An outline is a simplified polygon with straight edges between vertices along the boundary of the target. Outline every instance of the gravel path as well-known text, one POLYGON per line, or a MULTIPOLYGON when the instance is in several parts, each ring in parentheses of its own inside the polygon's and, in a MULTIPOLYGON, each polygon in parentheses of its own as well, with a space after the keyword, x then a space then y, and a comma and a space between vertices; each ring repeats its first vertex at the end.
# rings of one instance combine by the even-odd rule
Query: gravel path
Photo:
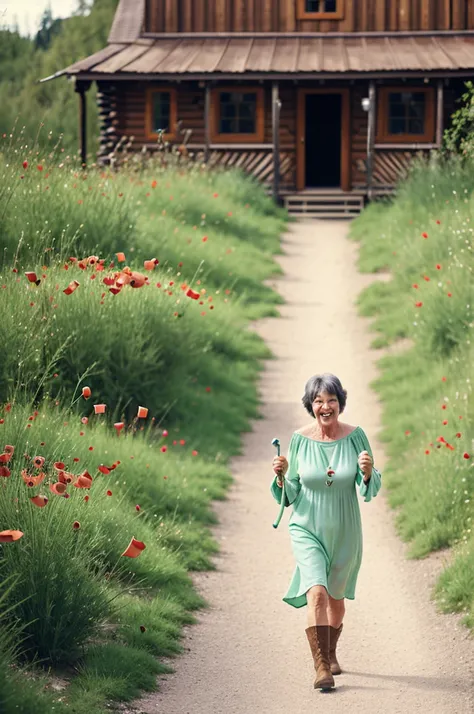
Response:
POLYGON ((130 711, 156 714, 303 714, 317 709, 332 714, 361 712, 391 714, 472 714, 474 710, 474 642, 454 617, 438 615, 430 601, 431 586, 444 558, 440 555, 421 562, 407 561, 393 527, 393 516, 381 495, 369 504, 361 503, 364 532, 364 555, 355 602, 349 602, 339 652, 345 674, 336 678, 337 690, 325 695, 313 689, 312 663, 305 635, 305 609, 297 611, 281 602, 293 569, 286 516, 277 532, 271 527, 278 509, 269 492, 273 451, 271 438, 280 437, 284 454, 292 431, 308 421, 300 402, 305 380, 315 372, 331 371, 339 375, 349 394, 345 420, 364 427, 373 446, 377 464, 383 471, 384 453, 376 435, 380 424, 380 406, 369 384, 377 374, 374 364, 380 353, 371 351, 368 323, 357 316, 354 300, 371 278, 358 274, 356 267, 357 248, 346 239, 348 223, 312 221, 293 225, 284 240, 285 255, 278 259, 286 274, 274 284, 288 302, 281 308, 282 319, 260 321, 256 328, 278 358, 267 363, 261 382, 264 419, 256 422, 252 433, 245 435, 243 455, 232 462, 236 481, 227 502, 216 506, 221 523, 215 532, 222 548, 215 573, 198 575, 195 583, 211 605, 208 611, 199 614, 199 624, 186 630, 185 655, 172 663, 177 671, 161 682, 160 691, 134 704, 130 711))

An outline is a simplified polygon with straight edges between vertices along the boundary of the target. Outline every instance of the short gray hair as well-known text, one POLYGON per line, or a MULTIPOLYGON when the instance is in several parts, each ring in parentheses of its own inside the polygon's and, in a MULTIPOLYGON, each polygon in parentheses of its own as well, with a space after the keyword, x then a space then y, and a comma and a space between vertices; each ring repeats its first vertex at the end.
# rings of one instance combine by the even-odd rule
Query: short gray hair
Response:
POLYGON ((324 374, 312 376, 307 382, 305 386, 305 391, 302 400, 303 405, 310 415, 314 417, 312 405, 316 397, 323 392, 336 395, 339 405, 341 414, 345 409, 347 398, 347 391, 342 386, 340 379, 336 376, 330 373, 324 373, 324 374))

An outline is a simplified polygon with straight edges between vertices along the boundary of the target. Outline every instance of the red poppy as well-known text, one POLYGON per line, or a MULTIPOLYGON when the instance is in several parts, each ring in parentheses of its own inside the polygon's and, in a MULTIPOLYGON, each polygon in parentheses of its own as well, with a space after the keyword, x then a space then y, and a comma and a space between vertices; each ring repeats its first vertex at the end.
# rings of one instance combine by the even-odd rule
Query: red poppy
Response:
POLYGON ((153 189, 156 188, 157 184, 157 181, 155 180, 153 180, 151 184, 151 186, 153 189))
POLYGON ((119 288, 111 287, 110 289, 109 287, 109 292, 110 292, 114 295, 116 295, 121 292, 121 289, 119 288))
POLYGON ((105 475, 109 475, 110 473, 110 468, 104 465, 100 465, 99 464, 98 469, 101 473, 105 475))
POLYGON ((66 492, 67 486, 66 484, 61 482, 57 482, 49 486, 50 491, 54 494, 57 495, 64 495, 66 492))
POLYGON ((442 424, 443 422, 443 425, 447 426, 446 425, 448 424, 448 420, 443 420, 442 424))
POLYGON ((461 438, 462 436, 463 435, 459 432, 457 433, 456 434, 456 438, 461 438))
POLYGON ((422 237, 426 239, 428 238, 428 234, 425 232, 423 232, 422 235, 422 237))
POLYGON ((63 292, 67 295, 69 295, 73 293, 79 286, 80 285, 78 281, 74 280, 73 280, 63 292))
POLYGON ((36 476, 31 476, 24 468, 21 472, 21 475, 26 485, 31 488, 39 485, 43 482, 45 478, 45 474, 42 472, 36 476))
POLYGON ((94 405, 94 410, 95 414, 104 414, 106 410, 106 405, 104 404, 98 404, 94 405))
POLYGON ((41 468, 43 465, 45 461, 44 457, 40 456, 35 456, 33 459, 33 463, 36 469, 37 468, 41 468))
POLYGON ((163 430, 162 435, 162 436, 166 438, 168 436, 168 432, 167 430, 163 430))
POLYGON ((49 499, 47 497, 40 495, 33 497, 30 498, 30 501, 35 505, 40 508, 42 508, 46 506, 48 502, 49 499))
POLYGON ((159 263, 159 261, 155 258, 152 259, 144 261, 144 268, 147 270, 153 270, 159 263))
POLYGON ((91 488, 93 480, 91 475, 86 470, 80 475, 74 483, 75 488, 87 489, 91 488))
POLYGON ((436 440, 436 441, 441 443, 445 443, 445 438, 442 436, 438 436, 436 440))
POLYGON ((140 631, 143 633, 147 632, 146 631, 146 627, 142 625, 140 627, 140 631))
POLYGON ((88 418, 86 417, 82 417, 81 420, 82 423, 86 425, 88 424, 88 418))
POLYGON ((416 284, 414 284, 411 286, 415 289, 418 289, 419 287, 419 285, 415 283, 416 284))
POLYGON ((187 292, 186 290, 186 295, 192 299, 194 300, 198 300, 200 298, 200 294, 199 293, 194 291, 190 288, 188 288, 187 292))
POLYGON ((148 277, 138 272, 135 271, 131 274, 129 283, 132 288, 140 288, 147 284, 148 284, 148 277))
POLYGON ((124 427, 124 422, 116 422, 118 423, 114 423, 114 428, 116 429, 118 436, 124 427))
POLYGON ((73 526, 72 526, 74 530, 76 530, 80 529, 81 526, 79 521, 74 521, 73 526))
POLYGON ((120 253, 116 253, 117 261, 120 262, 125 262, 126 260, 125 254, 122 252, 118 252, 120 253))
POLYGON ((164 453, 167 451, 167 446, 162 446, 161 448, 161 452, 164 453))
POLYGON ((139 406, 138 409, 137 418, 146 418, 148 414, 149 409, 141 406, 139 406))
POLYGON ((113 495, 111 490, 107 490, 106 495, 110 497, 111 496, 113 495))
POLYGON ((443 404, 441 408, 443 409, 441 410, 446 410, 447 407, 446 404, 443 404))
POLYGON ((126 550, 122 554, 122 556, 127 557, 134 558, 138 557, 141 553, 146 547, 144 543, 135 539, 133 536, 126 550))
POLYGON ((59 462, 59 461, 54 463, 54 468, 58 471, 64 471, 65 467, 65 466, 64 462, 59 462))
POLYGON ((7 454, 13 455, 15 450, 15 447, 12 445, 5 445, 4 450, 7 454))
POLYGON ((0 477, 10 477, 11 473, 10 469, 8 467, 4 466, 0 466, 0 477))
POLYGON ((456 448, 449 443, 446 443, 446 448, 447 448, 452 451, 456 450, 454 449, 456 448))
POLYGON ((428 449, 426 449, 425 452, 426 455, 429 455, 430 454, 430 450, 428 449))
POLYGON ((424 305, 423 304, 421 301, 415 303, 415 307, 420 308, 424 305))
POLYGON ((135 507, 135 509, 138 513, 141 509, 140 504, 139 506, 138 503, 135 507))
POLYGON ((40 164, 38 164, 37 167, 38 171, 42 172, 43 170, 43 166, 40 164))
POLYGON ((39 285, 41 281, 42 280, 38 279, 36 273, 31 271, 32 272, 25 272, 25 275, 30 283, 35 283, 33 284, 39 285))
POLYGON ((436 268, 437 270, 441 270, 442 268, 441 264, 436 264, 436 268))
POLYGON ((0 532, 0 543, 13 542, 18 540, 25 534, 18 530, 5 530, 0 532))
POLYGON ((28 168, 28 161, 26 160, 24 160, 22 164, 23 168, 26 169, 28 168))
POLYGON ((72 482, 74 478, 73 474, 70 473, 65 471, 63 471, 59 473, 58 478, 60 482, 68 485, 68 484, 72 483, 72 482))
POLYGON ((430 280, 431 279, 427 276, 423 276, 425 281, 429 282, 430 280))
POLYGON ((82 395, 85 399, 89 399, 92 393, 90 387, 86 386, 82 388, 82 395))
POLYGON ((198 455, 198 451, 197 450, 193 450, 192 453, 193 456, 197 456, 198 455))
POLYGON ((446 382, 446 378, 444 375, 442 378, 443 383, 444 382, 446 382))
POLYGON ((452 293, 450 292, 448 292, 447 295, 448 297, 452 297, 452 293))
POLYGON ((8 463, 11 459, 11 454, 9 453, 3 453, 1 454, 0 455, 0 463, 8 463))
POLYGON ((463 458, 467 460, 470 459, 470 454, 466 452, 463 454, 463 458))

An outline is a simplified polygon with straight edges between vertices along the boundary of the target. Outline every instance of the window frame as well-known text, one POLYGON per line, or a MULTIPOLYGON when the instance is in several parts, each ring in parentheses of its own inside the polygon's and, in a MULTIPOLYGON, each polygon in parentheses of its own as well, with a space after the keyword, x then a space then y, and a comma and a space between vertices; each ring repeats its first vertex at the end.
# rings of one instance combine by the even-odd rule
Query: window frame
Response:
POLYGON ((263 87, 248 87, 241 85, 236 86, 229 86, 217 87, 212 90, 211 97, 211 141, 214 143, 263 143, 265 136, 265 91, 263 87), (219 132, 220 110, 220 95, 225 92, 233 92, 252 93, 256 94, 256 129, 253 134, 241 133, 228 134, 219 132))
POLYGON ((433 87, 393 86, 378 87, 378 107, 376 141, 378 143, 425 143, 429 144, 434 142, 435 136, 435 93, 433 87), (423 134, 391 134, 389 131, 389 94, 403 92, 422 93, 426 95, 425 106, 425 125, 423 134))
POLYGON ((170 93, 170 131, 166 132, 161 135, 164 140, 169 142, 176 139, 177 133, 177 91, 174 87, 161 86, 147 88, 146 99, 146 135, 147 139, 152 139, 157 140, 159 136, 158 132, 153 131, 153 95, 157 93, 170 93))
POLYGON ((337 0, 337 8, 335 12, 310 12, 306 10, 306 0, 298 0, 297 7, 297 20, 340 20, 344 19, 344 0, 337 0))

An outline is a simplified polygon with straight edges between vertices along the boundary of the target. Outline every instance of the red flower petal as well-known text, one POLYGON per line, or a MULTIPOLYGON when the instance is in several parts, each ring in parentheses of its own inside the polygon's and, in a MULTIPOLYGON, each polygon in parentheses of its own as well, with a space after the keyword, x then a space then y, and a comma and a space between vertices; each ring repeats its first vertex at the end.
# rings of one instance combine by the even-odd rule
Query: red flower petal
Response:
POLYGON ((139 541, 132 537, 132 538, 126 550, 122 554, 122 556, 127 557, 134 558, 138 557, 141 553, 146 547, 144 543, 139 541))
POLYGON ((25 534, 18 530, 5 530, 0 532, 0 543, 13 542, 18 540, 25 534))
POLYGON ((63 292, 67 295, 69 295, 73 293, 79 286, 80 285, 78 281, 74 280, 73 280, 63 292))
POLYGON ((46 506, 48 502, 49 499, 47 497, 40 495, 38 495, 29 499, 35 505, 40 508, 42 508, 46 506))
POLYGON ((200 298, 200 294, 199 293, 194 291, 190 288, 188 288, 187 292, 186 290, 186 295, 192 299, 194 300, 198 300, 200 298))

